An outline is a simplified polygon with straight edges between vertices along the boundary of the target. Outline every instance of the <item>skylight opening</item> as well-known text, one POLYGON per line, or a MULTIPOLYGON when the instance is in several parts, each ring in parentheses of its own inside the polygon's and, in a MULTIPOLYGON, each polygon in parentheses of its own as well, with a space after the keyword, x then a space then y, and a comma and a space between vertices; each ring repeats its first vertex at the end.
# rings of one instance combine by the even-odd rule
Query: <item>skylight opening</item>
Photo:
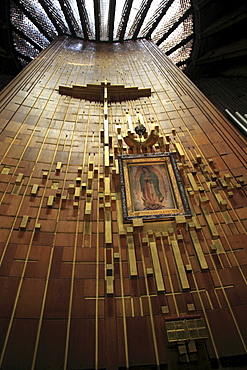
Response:
POLYGON ((131 29, 133 26, 134 21, 140 9, 143 2, 143 0, 134 0, 132 6, 129 19, 127 26, 125 35, 128 36, 125 38, 131 38, 132 36, 131 29))
MULTIPOLYGON (((176 64, 187 60, 190 56, 192 51, 193 45, 193 40, 192 40, 187 43, 187 44, 182 46, 178 49, 168 56, 171 61, 176 64)), ((184 68, 185 70, 185 66, 184 64, 184 68)))
POLYGON ((160 4, 160 0, 153 0, 149 9, 146 16, 142 26, 140 30, 140 35, 142 35, 142 31, 146 28, 146 26, 150 21, 153 17, 154 14, 156 10, 159 6, 160 4))
POLYGON ((115 13, 114 31, 113 36, 114 34, 114 40, 118 39, 117 38, 117 33, 119 26, 119 24, 122 18, 122 14, 124 9, 124 7, 126 0, 117 0, 116 8, 115 13))
POLYGON ((85 7, 87 11, 89 21, 92 35, 91 36, 89 35, 90 40, 94 40, 95 38, 95 25, 94 8, 94 4, 93 0, 84 0, 85 2, 85 7))
POLYGON ((190 0, 185 0, 181 5, 181 0, 175 0, 169 8, 162 20, 151 36, 153 41, 156 42, 166 33, 167 33, 174 23, 178 21, 186 11, 186 10, 190 8, 191 4, 190 5, 190 0))
MULTIPOLYGON (((18 30, 24 33, 28 38, 32 40, 43 48, 47 47, 50 43, 48 39, 43 35, 42 35, 38 29, 30 20, 25 14, 23 14, 19 8, 13 6, 11 9, 11 21, 14 27, 18 30)), ((17 34, 16 37, 20 37, 17 34)))
POLYGON ((191 15, 183 22, 166 38, 163 43, 160 44, 160 49, 165 52, 169 51, 173 47, 178 44, 189 36, 193 34, 193 26, 192 15, 191 15))
MULTIPOLYGON (((99 37, 100 41, 109 41, 113 33, 113 40, 115 41, 145 37, 150 37, 153 42, 157 43, 164 52, 173 54, 176 49, 176 45, 183 48, 179 55, 192 52, 188 45, 188 52, 185 52, 184 44, 190 41, 190 37, 193 33, 193 21, 191 5, 191 0, 174 0, 166 11, 166 7, 169 0, 153 0, 150 5, 150 0, 116 0, 115 14, 114 19, 113 30, 109 30, 110 17, 109 19, 110 0, 99 0, 99 37)), ((61 34, 72 34, 80 38, 87 38, 92 41, 96 39, 95 24, 94 0, 80 0, 82 8, 78 8, 78 0, 62 0, 63 3, 58 0, 19 0, 19 6, 16 1, 10 0, 11 17, 11 21, 16 30, 15 41, 15 45, 18 37, 21 39, 21 31, 27 36, 23 38, 30 41, 31 45, 39 49, 44 48, 54 39, 61 34)), ((24 43, 21 48, 19 47, 18 52, 24 55, 24 43)))
POLYGON ((102 41, 107 41, 108 39, 108 23, 109 5, 109 0, 101 0, 100 4, 101 8, 101 24, 100 37, 102 41))
MULTIPOLYGON (((71 8, 72 12, 70 11, 68 13, 73 24, 75 32, 78 37, 83 37, 83 32, 81 24, 79 12, 76 0, 63 0, 66 2, 64 3, 67 7, 67 8, 71 8)), ((71 9, 67 9, 69 10, 71 9)))
POLYGON ((21 54, 32 59, 33 59, 39 54, 39 50, 35 49, 33 45, 32 45, 27 41, 23 39, 20 39, 18 35, 14 32, 13 33, 14 46, 15 45, 17 51, 21 54))
POLYGON ((42 7, 38 1, 39 0, 20 0, 20 2, 31 16, 39 23, 46 32, 50 34, 51 37, 54 38, 58 35, 56 30, 54 26, 50 20, 42 7))
POLYGON ((69 33, 69 28, 63 12, 61 8, 60 4, 58 0, 44 0, 44 1, 49 8, 53 16, 56 20, 58 25, 62 32, 67 33, 69 33))

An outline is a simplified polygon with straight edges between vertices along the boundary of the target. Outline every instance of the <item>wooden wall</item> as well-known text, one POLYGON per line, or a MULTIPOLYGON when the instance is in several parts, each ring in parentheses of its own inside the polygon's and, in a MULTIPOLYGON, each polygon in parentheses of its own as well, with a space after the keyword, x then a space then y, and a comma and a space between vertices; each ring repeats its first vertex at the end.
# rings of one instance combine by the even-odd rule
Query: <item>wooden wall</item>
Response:
MULTIPOLYGON (((2 91, 0 107, 0 157, 0 317, 1 369, 109 369, 143 367, 154 368, 187 369, 210 368, 210 364, 231 364, 232 358, 236 367, 241 364, 247 349, 247 255, 246 142, 188 79, 149 41, 139 41, 114 44, 85 42, 62 36, 56 40, 2 91), (166 149, 175 152, 179 168, 193 215, 185 220, 175 219, 157 222, 123 223, 120 193, 118 183, 119 174, 116 160, 118 154, 128 153, 128 149, 119 136, 128 131, 127 109, 135 125, 138 110, 142 115, 148 131, 155 122, 166 141, 166 149), (104 142, 102 134, 104 117, 102 104, 58 94, 59 85, 100 83, 106 79, 113 84, 151 88, 153 96, 136 100, 108 104, 109 143, 104 142)), ((156 145, 153 151, 160 152, 162 148, 156 145)))

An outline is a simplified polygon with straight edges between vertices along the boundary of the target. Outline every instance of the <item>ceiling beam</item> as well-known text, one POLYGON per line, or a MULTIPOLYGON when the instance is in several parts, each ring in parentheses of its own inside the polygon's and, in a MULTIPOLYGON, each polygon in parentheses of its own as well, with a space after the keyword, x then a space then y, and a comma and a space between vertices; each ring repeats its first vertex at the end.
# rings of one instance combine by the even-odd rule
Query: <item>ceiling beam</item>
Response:
POLYGON ((147 0, 147 2, 143 8, 142 12, 141 13, 140 18, 135 28, 132 38, 132 40, 136 40, 138 36, 140 30, 143 24, 145 18, 153 0, 147 0))
POLYGON ((66 3, 62 0, 58 0, 65 17, 67 23, 72 36, 75 37, 77 37, 75 30, 70 17, 69 16, 68 8, 66 3))
POLYGON ((186 60, 178 62, 177 64, 176 62, 176 66, 179 67, 185 65, 187 68, 187 65, 191 62, 191 58, 190 57, 186 59, 186 60))
POLYGON ((84 36, 84 40, 89 40, 89 34, 90 26, 88 20, 88 15, 86 9, 84 0, 76 0, 79 12, 81 23, 83 31, 84 36))
POLYGON ((43 47, 42 47, 29 37, 23 32, 18 29, 14 26, 12 24, 12 28, 15 33, 21 38, 25 40, 29 43, 36 49, 39 51, 42 51, 43 49, 43 47))
POLYGON ((109 9, 108 23, 109 31, 109 41, 112 42, 113 40, 114 26, 115 12, 116 4, 116 0, 110 0, 109 9))
POLYGON ((51 42, 53 39, 49 34, 35 18, 35 17, 32 16, 31 12, 28 11, 19 1, 15 0, 14 1, 15 3, 19 8, 32 23, 37 27, 41 34, 42 34, 51 42))
POLYGON ((150 39, 152 34, 157 27, 160 22, 170 7, 174 1, 175 0, 168 0, 168 1, 160 13, 154 21, 151 27, 147 33, 144 37, 147 39, 150 39))
POLYGON ((13 44, 13 39, 11 29, 11 22, 9 14, 9 2, 6 0, 2 0, 0 7, 0 35, 1 33, 0 42, 1 57, 0 60, 0 69, 2 73, 13 76, 20 72, 21 68, 22 69, 19 61, 16 55, 16 50, 13 44))
POLYGON ((179 43, 167 51, 165 52, 168 56, 181 47, 185 45, 190 41, 192 40, 194 36, 192 35, 194 34, 190 35, 184 39, 179 43))
POLYGON ((210 64, 212 63, 226 61, 232 59, 232 61, 236 58, 240 59, 241 58, 245 58, 246 61, 247 52, 246 41, 246 40, 244 37, 236 42, 227 43, 224 47, 213 49, 209 51, 207 51, 204 55, 197 59, 196 63, 198 66, 210 64))
POLYGON ((217 34, 220 31, 225 30, 245 20, 247 16, 247 4, 246 1, 244 5, 237 8, 234 12, 230 12, 226 14, 222 14, 222 17, 218 17, 216 21, 210 23, 210 24, 206 29, 201 32, 201 39, 210 36, 217 34))
POLYGON ((94 0, 94 8, 95 24, 95 35, 96 41, 100 41, 100 17, 101 19, 100 14, 100 5, 99 0, 94 0))
POLYGON ((51 22, 55 28, 58 33, 58 35, 62 35, 63 34, 63 30, 59 27, 59 25, 54 17, 52 12, 51 12, 49 7, 45 2, 44 0, 38 0, 40 4, 46 13, 48 18, 49 18, 51 22))
POLYGON ((174 23, 172 27, 156 42, 157 46, 158 46, 174 31, 188 16, 192 13, 191 8, 191 7, 181 16, 178 21, 174 23))
POLYGON ((124 36, 126 31, 127 25, 129 19, 131 8, 132 8, 133 0, 126 0, 123 10, 121 19, 119 25, 120 28, 118 30, 117 35, 119 35, 119 40, 121 43, 124 39, 124 36))
POLYGON ((21 53, 17 50, 16 52, 17 56, 18 56, 23 59, 27 61, 28 63, 32 61, 33 59, 32 58, 21 53))

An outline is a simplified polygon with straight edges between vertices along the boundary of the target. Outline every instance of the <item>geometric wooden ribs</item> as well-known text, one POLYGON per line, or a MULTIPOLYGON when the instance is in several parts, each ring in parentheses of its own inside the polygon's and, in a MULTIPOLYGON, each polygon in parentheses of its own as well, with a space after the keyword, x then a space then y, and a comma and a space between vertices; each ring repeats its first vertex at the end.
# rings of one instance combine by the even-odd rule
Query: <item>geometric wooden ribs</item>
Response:
POLYGON ((101 82, 101 84, 88 84, 85 86, 78 85, 74 85, 71 87, 63 86, 59 86, 59 94, 71 96, 75 98, 102 102, 104 101, 104 88, 107 87, 107 98, 108 102, 120 102, 122 101, 139 99, 141 97, 147 97, 151 96, 151 88, 126 87, 123 85, 118 84, 114 85, 111 85, 110 82, 101 82))

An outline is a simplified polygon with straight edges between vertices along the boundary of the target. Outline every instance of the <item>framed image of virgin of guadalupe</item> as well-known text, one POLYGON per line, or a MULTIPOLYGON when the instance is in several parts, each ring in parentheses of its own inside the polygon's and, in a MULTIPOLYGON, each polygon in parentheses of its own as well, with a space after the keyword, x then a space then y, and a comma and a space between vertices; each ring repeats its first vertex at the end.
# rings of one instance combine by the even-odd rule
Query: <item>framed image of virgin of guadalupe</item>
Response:
POLYGON ((141 154, 125 155, 119 156, 119 164, 121 191, 123 210, 123 221, 129 221, 135 218, 140 218, 148 220, 152 220, 170 218, 179 215, 191 216, 190 208, 186 196, 184 188, 176 163, 173 153, 152 153, 150 154, 141 154))

